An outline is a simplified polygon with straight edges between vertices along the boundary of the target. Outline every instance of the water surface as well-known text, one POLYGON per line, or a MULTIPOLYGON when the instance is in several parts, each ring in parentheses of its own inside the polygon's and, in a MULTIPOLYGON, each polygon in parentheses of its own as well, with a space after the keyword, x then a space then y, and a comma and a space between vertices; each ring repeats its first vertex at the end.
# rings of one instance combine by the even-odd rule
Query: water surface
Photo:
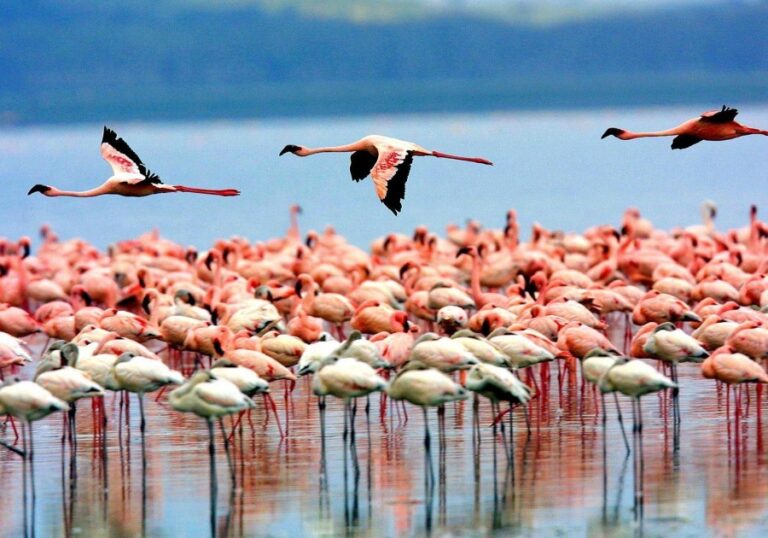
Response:
MULTIPOLYGON (((514 412, 514 461, 508 463, 505 440, 490 427, 493 413, 485 400, 479 405, 479 444, 474 437, 472 400, 446 406, 445 445, 440 445, 436 412, 430 411, 432 488, 427 485, 422 412, 409 405, 407 417, 390 407, 382 418, 377 395, 371 399, 371 414, 366 418, 362 399, 357 412, 355 452, 344 448, 342 403, 329 399, 324 458, 316 400, 303 379, 293 394, 288 437, 281 440, 273 417, 267 418, 260 400, 251 425, 244 421, 243 436, 233 440, 237 487, 232 489, 221 444, 217 439, 218 494, 214 510, 209 503, 209 474, 206 426, 201 419, 176 413, 163 401, 147 397, 146 471, 144 476, 136 402, 132 400, 130 424, 118 434, 116 402, 108 395, 107 480, 103 479, 103 458, 93 440, 90 405, 81 402, 78 412, 78 444, 73 473, 69 455, 61 459, 61 416, 49 417, 35 425, 37 501, 26 505, 35 519, 24 527, 20 460, 6 451, 0 452, 0 477, 4 535, 61 535, 188 536, 209 534, 211 514, 219 536, 326 536, 344 534, 368 536, 424 535, 429 534, 544 536, 560 535, 621 536, 635 535, 728 536, 765 533, 768 486, 762 412, 751 388, 747 416, 726 421, 725 392, 700 376, 696 365, 682 365, 680 450, 676 452, 668 397, 654 395, 644 398, 645 499, 643 517, 638 519, 633 498, 633 466, 626 454, 612 404, 608 409, 607 432, 603 436, 597 396, 589 388, 582 395, 575 375, 559 388, 554 366, 548 389, 531 404, 532 434, 528 436, 521 409, 514 412), (355 458, 360 472, 355 479, 355 458)), ((282 388, 278 382, 272 389, 285 428, 282 388)), ((625 420, 632 422, 628 402, 622 399, 625 420)), ((3 438, 12 439, 10 427, 3 438)))

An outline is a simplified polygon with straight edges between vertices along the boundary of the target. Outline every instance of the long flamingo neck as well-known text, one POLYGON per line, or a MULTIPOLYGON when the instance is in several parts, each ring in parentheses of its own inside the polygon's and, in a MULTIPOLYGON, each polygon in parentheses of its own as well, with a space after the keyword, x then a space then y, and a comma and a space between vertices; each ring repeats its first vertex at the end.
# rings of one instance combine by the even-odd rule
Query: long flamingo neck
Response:
POLYGON ((304 152, 304 156, 314 155, 319 153, 338 152, 352 152, 360 150, 365 149, 363 145, 359 143, 355 143, 346 145, 338 146, 326 147, 314 148, 306 148, 304 152))
POLYGON ((307 285, 305 290, 303 291, 302 302, 302 306, 304 310, 308 313, 312 312, 312 307, 314 303, 315 296, 315 292, 316 288, 314 282, 312 282, 307 285))
POLYGON ((681 134, 680 129, 676 127, 676 128, 666 130, 650 132, 637 132, 625 131, 620 135, 618 137, 623 140, 628 140, 640 138, 651 137, 658 137, 673 136, 681 134))
POLYGON ((478 163, 478 164, 493 165, 493 163, 487 159, 476 157, 468 157, 449 154, 436 151, 432 151, 431 155, 438 158, 442 158, 456 160, 478 163))
POLYGON ((301 238, 300 231, 298 221, 297 212, 292 210, 290 214, 290 227, 288 233, 289 238, 297 240, 301 238))
POLYGON ((81 197, 83 198, 99 196, 108 193, 108 189, 103 185, 93 189, 82 191, 67 191, 52 187, 43 194, 49 197, 81 197))

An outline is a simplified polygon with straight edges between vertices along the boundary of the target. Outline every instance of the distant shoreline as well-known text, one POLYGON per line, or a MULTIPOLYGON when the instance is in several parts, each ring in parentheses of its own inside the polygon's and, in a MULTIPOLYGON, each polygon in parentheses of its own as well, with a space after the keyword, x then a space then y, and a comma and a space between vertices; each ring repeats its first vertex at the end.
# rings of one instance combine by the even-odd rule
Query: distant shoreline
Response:
POLYGON ((352 117, 374 114, 410 113, 462 113, 525 110, 591 109, 597 108, 699 104, 740 106, 749 103, 768 101, 768 73, 697 73, 665 74, 540 77, 509 80, 438 80, 379 82, 228 86, 210 88, 147 87, 141 94, 128 97, 96 92, 90 95, 0 95, 0 127, 116 121, 176 121, 316 117, 352 117))

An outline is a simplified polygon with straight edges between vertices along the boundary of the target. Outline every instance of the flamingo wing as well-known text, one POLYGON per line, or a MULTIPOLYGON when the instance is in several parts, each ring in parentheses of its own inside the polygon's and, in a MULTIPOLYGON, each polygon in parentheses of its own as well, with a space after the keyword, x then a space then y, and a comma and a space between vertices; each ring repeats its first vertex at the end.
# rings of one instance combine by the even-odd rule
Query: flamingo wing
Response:
POLYGON ((709 111, 702 114, 699 120, 710 123, 727 123, 733 121, 738 113, 737 109, 727 107, 724 104, 721 110, 709 111))
POLYGON ((354 151, 351 156, 350 171, 352 179, 356 181, 360 181, 369 175, 377 160, 376 156, 365 150, 354 151))
POLYGON ((162 183, 159 177, 148 169, 137 155, 123 139, 118 137, 115 132, 105 126, 104 129, 100 151, 103 158, 108 162, 112 169, 115 176, 122 176, 128 183, 138 183, 142 181, 147 181, 151 183, 162 183), (132 180, 127 176, 135 176, 132 180))
POLYGON ((219 383, 220 379, 213 382, 202 383, 197 386, 197 393, 199 397, 207 403, 212 405, 216 405, 224 407, 237 407, 243 404, 243 396, 232 382, 219 383))
POLYGON ((678 135, 673 139, 671 147, 673 149, 684 149, 696 144, 702 141, 702 139, 696 136, 692 135, 678 135))
POLYGON ((413 157, 413 150, 386 148, 388 149, 379 151, 378 159, 372 169, 371 174, 377 194, 383 203, 396 215, 402 210, 401 200, 405 197, 405 186, 411 166, 413 157))

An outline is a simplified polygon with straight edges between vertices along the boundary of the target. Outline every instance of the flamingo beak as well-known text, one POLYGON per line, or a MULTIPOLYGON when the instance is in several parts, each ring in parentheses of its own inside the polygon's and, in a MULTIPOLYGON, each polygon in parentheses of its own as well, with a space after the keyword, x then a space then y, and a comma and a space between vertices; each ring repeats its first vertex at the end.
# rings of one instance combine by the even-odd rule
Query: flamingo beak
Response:
POLYGON ((281 156, 288 152, 293 153, 294 153, 300 149, 300 146, 290 144, 288 145, 287 145, 280 151, 279 156, 281 156))
POLYGON ((44 194, 48 191, 52 189, 50 188, 52 187, 44 185, 40 184, 36 184, 29 190, 27 194, 30 195, 36 192, 41 192, 39 193, 44 194))
POLYGON ((604 139, 609 136, 614 136, 618 138, 619 136, 625 132, 624 130, 612 127, 606 130, 601 137, 601 139, 604 139))
POLYGON ((145 295, 143 299, 141 304, 143 309, 145 313, 150 314, 151 304, 151 299, 150 295, 145 295))

